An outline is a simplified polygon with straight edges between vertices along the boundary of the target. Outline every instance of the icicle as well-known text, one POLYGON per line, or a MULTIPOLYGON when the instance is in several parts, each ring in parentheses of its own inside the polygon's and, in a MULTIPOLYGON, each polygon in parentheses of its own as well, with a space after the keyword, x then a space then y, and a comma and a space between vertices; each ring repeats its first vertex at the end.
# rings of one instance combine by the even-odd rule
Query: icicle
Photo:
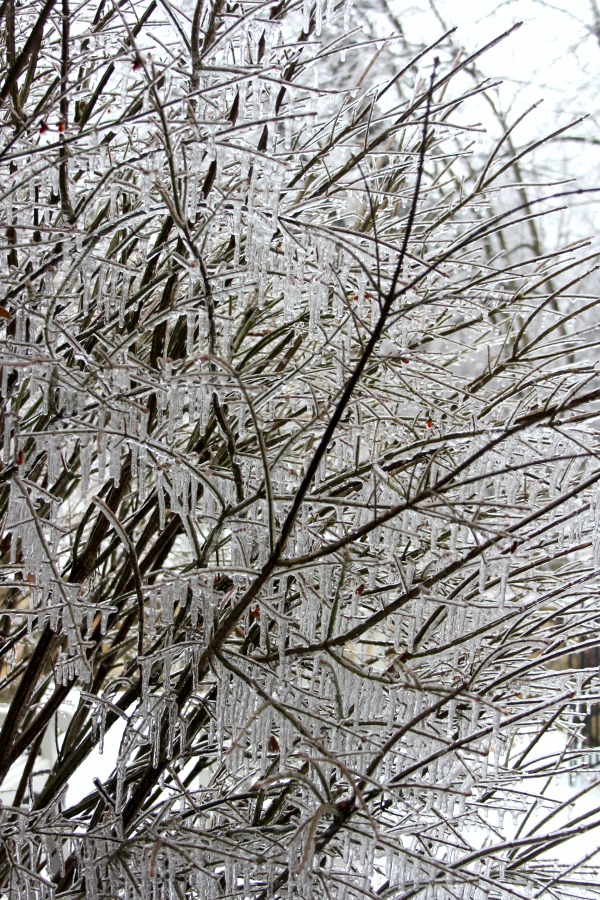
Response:
POLYGON ((155 632, 157 616, 157 590, 155 588, 149 592, 149 600, 150 600, 147 619, 148 621, 148 628, 150 635, 155 632))
POLYGON ((101 431, 99 431, 97 436, 98 456, 98 481, 101 486, 104 482, 105 478, 106 460, 106 443, 107 439, 105 434, 101 431))
POLYGON ((206 587, 203 592, 202 596, 203 604, 203 635, 204 645, 208 646, 212 636, 215 617, 218 606, 218 600, 211 588, 206 587))
POLYGON ((318 38, 321 35, 323 22, 323 0, 316 0, 315 9, 315 33, 318 38))
POLYGON ((155 708, 153 716, 151 720, 151 733, 150 735, 152 751, 152 764, 154 768, 158 768, 160 753, 161 718, 162 710, 162 703, 158 702, 155 708))
MULTIPOLYGON (((110 209, 109 216, 111 221, 115 219, 117 212, 118 188, 117 184, 113 182, 110 186, 109 195, 109 199, 110 209)), ((114 289, 114 283, 113 286, 114 289)))
POLYGON ((302 9, 303 13, 303 30, 305 34, 309 34, 310 30, 310 20, 311 12, 312 0, 303 0, 303 5, 302 9))
POLYGON ((161 587, 161 618, 163 626, 171 626, 173 623, 173 602, 172 585, 164 581, 161 587))
POLYGON ((158 501, 159 513, 159 527, 161 531, 165 528, 166 515, 165 498, 165 490, 163 468, 159 462, 156 467, 156 489, 158 501))
POLYGON ((198 205, 198 181, 196 173, 189 173, 187 183, 188 191, 188 209, 187 213, 189 221, 193 224, 196 222, 198 205))
POLYGON ((430 532, 430 549, 433 554, 437 548, 438 530, 438 524, 435 519, 431 521, 430 532))
POLYGON ((6 463, 10 458, 10 446, 12 434, 14 417, 11 413, 5 414, 4 424, 3 447, 3 458, 6 463))
POLYGON ((110 440, 109 461, 109 471, 110 477, 113 481, 115 487, 119 487, 121 472, 121 462, 120 449, 122 441, 112 435, 110 440))
POLYGON ((187 519, 190 509, 189 494, 190 496, 190 483, 191 479, 189 470, 187 468, 179 469, 179 484, 178 488, 180 493, 180 499, 179 506, 180 514, 183 518, 187 519))
POLYGON ((480 559, 479 582, 478 589, 480 594, 484 593, 486 588, 487 572, 487 565, 483 553, 480 559))
POLYGON ((221 353, 224 359, 228 360, 230 357, 231 333, 231 320, 228 318, 222 320, 221 347, 221 353))
POLYGON ((60 450, 57 442, 54 437, 49 437, 47 441, 47 465, 48 481, 51 486, 58 480, 61 472, 60 457, 60 450))
POLYGON ((188 310, 186 314, 186 353, 188 357, 192 356, 194 349, 194 336, 197 319, 197 314, 196 310, 188 310))
POLYGON ((202 391, 201 405, 200 424, 203 429, 208 423, 211 407, 212 399, 212 391, 210 385, 206 384, 202 384, 202 391))
POLYGON ((141 685, 142 711, 147 712, 149 709, 149 701, 150 689, 149 687, 152 668, 152 662, 151 658, 145 657, 140 657, 138 660, 140 666, 141 676, 141 685))
POLYGON ((192 628, 196 628, 198 620, 199 612, 202 606, 202 594, 198 578, 197 576, 193 576, 190 583, 191 598, 190 609, 190 621, 192 628))
MULTIPOLYGON (((183 755, 187 742, 187 722, 183 717, 179 717, 178 721, 179 739, 181 751, 182 755, 183 755)), ((182 803, 184 799, 182 796, 182 803)))
POLYGON ((146 480, 147 464, 147 449, 145 444, 138 445, 137 462, 137 479, 139 499, 139 503, 142 504, 145 502, 147 495, 147 484, 146 480))
POLYGON ((506 559, 502 561, 501 568, 501 581, 499 593, 499 606, 500 610, 504 609, 506 597, 506 593, 509 580, 510 566, 510 559, 506 559))
POLYGON ((177 714, 177 703, 172 699, 168 704, 168 720, 167 743, 166 753, 167 759, 173 759, 173 748, 176 735, 178 717, 177 714))
POLYGON ((195 520, 198 504, 198 500, 197 496, 199 483, 197 478, 193 473, 189 473, 189 498, 188 507, 189 513, 195 520))

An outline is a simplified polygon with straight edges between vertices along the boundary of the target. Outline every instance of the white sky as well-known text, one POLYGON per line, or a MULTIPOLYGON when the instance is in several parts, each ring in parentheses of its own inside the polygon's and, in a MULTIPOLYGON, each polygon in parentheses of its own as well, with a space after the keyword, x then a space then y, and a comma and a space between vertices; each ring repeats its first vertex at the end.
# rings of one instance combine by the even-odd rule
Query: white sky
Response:
MULTIPOLYGON (((587 113, 588 119, 575 127, 569 137, 539 151, 527 160, 537 180, 548 181, 556 174, 565 179, 576 179, 578 187, 597 188, 600 169, 600 80, 597 76, 600 66, 600 42, 592 32, 593 17, 590 0, 426 0, 410 5, 403 0, 390 0, 410 40, 436 39, 442 31, 442 26, 436 18, 436 10, 448 27, 458 26, 453 40, 470 54, 521 21, 522 27, 479 59, 479 67, 486 76, 504 81, 498 92, 509 123, 535 103, 542 102, 514 132, 515 143, 523 146, 587 113), (598 141, 598 145, 575 140, 583 137, 598 141)), ((572 201, 572 206, 579 205, 562 225, 563 239, 567 237, 564 227, 575 237, 594 236, 600 229, 600 195, 572 201)))
MULTIPOLYGON (((525 24, 497 47, 487 53, 482 64, 488 74, 501 77, 505 80, 504 96, 515 96, 517 107, 523 107, 542 98, 554 106, 559 105, 565 114, 570 110, 574 116, 597 109, 600 91, 596 77, 600 60, 600 45, 589 32, 592 17, 588 0, 558 0, 555 4, 538 0, 436 0, 433 4, 449 27, 458 26, 456 40, 470 52, 502 33, 521 20, 525 24), (563 3, 568 12, 560 8, 563 3)), ((421 30, 430 30, 435 19, 429 2, 410 7, 410 14, 401 16, 409 32, 416 35, 421 30)))

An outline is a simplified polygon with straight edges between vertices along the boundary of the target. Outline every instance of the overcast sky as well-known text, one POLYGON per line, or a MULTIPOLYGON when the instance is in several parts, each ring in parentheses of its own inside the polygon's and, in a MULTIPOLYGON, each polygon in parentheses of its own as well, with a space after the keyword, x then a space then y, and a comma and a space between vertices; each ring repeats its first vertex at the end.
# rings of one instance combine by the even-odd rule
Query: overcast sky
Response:
MULTIPOLYGON (((485 68, 491 74, 502 76, 505 81, 504 97, 515 94, 517 104, 523 106, 542 98, 553 104, 560 102, 564 112, 563 102, 567 96, 574 115, 595 110, 599 92, 596 75, 600 58, 600 46, 590 31, 592 18, 589 0, 559 0, 555 3, 538 0, 476 0, 436 0, 430 6, 437 9, 449 26, 458 26, 457 39, 470 51, 492 39, 520 20, 524 23, 520 29, 486 56, 485 68)), ((414 5, 405 21, 411 32, 430 27, 434 19, 429 3, 414 5)))
MULTIPOLYGON (((436 10, 448 27, 458 26, 454 41, 471 53, 522 20, 522 27, 480 59, 479 65, 485 75, 503 79, 500 96, 508 121, 512 121, 534 103, 542 101, 518 128, 514 136, 520 145, 535 140, 586 113, 590 117, 574 129, 569 136, 531 158, 538 181, 557 173, 564 178, 577 179, 579 186, 597 187, 600 168, 600 141, 600 41, 593 31, 592 0, 444 0, 425 0, 410 7, 401 0, 396 0, 397 9, 404 9, 401 20, 409 39, 433 39, 439 36, 442 26, 435 16, 436 10), (591 139, 592 143, 581 143, 583 137, 591 139)), ((596 197, 580 201, 581 210, 575 230, 579 236, 598 231, 600 211, 596 197)))

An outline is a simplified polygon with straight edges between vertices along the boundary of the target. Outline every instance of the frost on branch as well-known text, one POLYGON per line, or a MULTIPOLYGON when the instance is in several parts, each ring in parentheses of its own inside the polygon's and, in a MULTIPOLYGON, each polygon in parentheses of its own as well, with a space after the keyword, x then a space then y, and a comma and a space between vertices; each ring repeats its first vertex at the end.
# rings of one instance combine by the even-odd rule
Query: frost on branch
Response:
POLYGON ((471 88, 443 41, 419 58, 423 79, 394 40, 371 40, 369 26, 355 32, 349 3, 108 7, 64 2, 38 13, 12 7, 4 50, 2 182, 2 464, 0 482, 2 574, 1 889, 6 897, 301 898, 447 898, 593 896, 590 869, 540 857, 596 824, 596 810, 569 823, 551 788, 583 765, 579 711, 598 691, 593 675, 563 668, 570 653, 595 645, 600 473, 590 423, 600 397, 591 355, 594 301, 577 293, 590 261, 580 246, 531 251, 524 232, 563 197, 515 199, 502 144, 472 154, 471 88), (94 774, 99 749, 109 774, 94 774))

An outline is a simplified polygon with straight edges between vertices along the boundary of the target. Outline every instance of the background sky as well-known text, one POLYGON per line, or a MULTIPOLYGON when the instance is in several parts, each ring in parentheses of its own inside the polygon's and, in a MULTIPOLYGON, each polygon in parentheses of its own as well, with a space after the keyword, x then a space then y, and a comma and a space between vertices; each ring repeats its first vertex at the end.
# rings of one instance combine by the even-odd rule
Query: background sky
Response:
MULTIPOLYGON (((479 67, 485 75, 504 82, 495 92, 508 121, 512 122, 533 104, 539 104, 515 130, 514 139, 521 147, 582 116, 588 117, 563 136, 530 157, 530 170, 537 181, 574 180, 581 187, 596 188, 600 183, 600 29, 600 21, 594 19, 596 0, 469 0, 425 0, 417 5, 391 0, 389 6, 395 10, 409 40, 435 40, 445 27, 458 27, 453 40, 470 54, 521 21, 523 26, 479 59, 479 67)), ((564 218, 562 239, 596 235, 600 228, 600 200, 595 196, 572 201, 572 214, 564 218)))
POLYGON ((561 115, 568 113, 562 106, 566 100, 574 115, 595 111, 600 91, 596 76, 600 59, 600 45, 596 36, 592 33, 594 18, 589 0, 563 0, 554 3, 541 0, 476 0, 435 0, 407 8, 402 20, 411 31, 431 28, 437 12, 449 27, 458 26, 457 39, 472 49, 489 41, 519 21, 523 22, 522 28, 486 56, 486 65, 504 80, 503 96, 508 101, 511 97, 516 108, 543 98, 561 115))

